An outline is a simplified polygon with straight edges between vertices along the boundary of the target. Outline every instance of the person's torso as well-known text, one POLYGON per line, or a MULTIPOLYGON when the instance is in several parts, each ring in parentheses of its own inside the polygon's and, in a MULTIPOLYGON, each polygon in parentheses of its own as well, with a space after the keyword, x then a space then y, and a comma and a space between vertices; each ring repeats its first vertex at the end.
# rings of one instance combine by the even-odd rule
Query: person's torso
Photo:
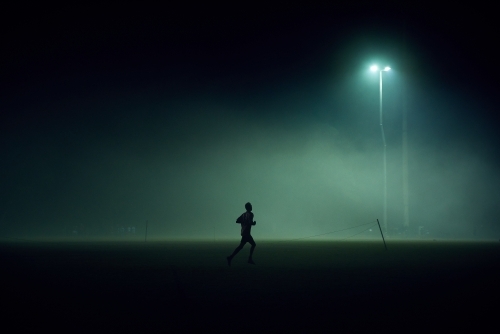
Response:
POLYGON ((243 214, 243 219, 241 225, 241 235, 250 235, 252 223, 253 223, 253 218, 254 216, 252 212, 246 212, 244 213, 243 214))

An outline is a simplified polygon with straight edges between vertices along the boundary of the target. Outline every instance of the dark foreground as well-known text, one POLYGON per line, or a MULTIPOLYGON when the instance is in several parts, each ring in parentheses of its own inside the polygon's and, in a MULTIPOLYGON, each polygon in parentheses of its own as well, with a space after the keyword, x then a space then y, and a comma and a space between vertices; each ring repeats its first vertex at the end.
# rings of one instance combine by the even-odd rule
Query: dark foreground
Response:
POLYGON ((225 258, 237 245, 237 241, 232 243, 220 242, 132 243, 9 243, 0 245, 0 261, 2 273, 2 326, 13 324, 17 330, 50 328, 75 331, 112 332, 187 332, 194 331, 277 332, 290 331, 351 332, 361 330, 392 332, 445 329, 485 329, 496 322, 496 310, 500 295, 500 243, 416 242, 389 242, 387 252, 379 242, 296 242, 292 243, 258 242, 254 258, 257 266, 247 265, 248 244, 228 268, 225 258))

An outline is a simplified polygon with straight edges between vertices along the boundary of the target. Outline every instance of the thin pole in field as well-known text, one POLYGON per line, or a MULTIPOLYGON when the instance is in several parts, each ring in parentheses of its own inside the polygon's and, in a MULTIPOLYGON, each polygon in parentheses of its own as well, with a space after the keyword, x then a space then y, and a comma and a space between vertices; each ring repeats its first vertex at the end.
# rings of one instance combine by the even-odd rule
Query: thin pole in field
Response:
POLYGON ((147 242, 147 236, 148 224, 148 220, 146 220, 146 224, 145 235, 145 242, 147 242))
POLYGON ((385 250, 387 250, 387 249, 384 237, 382 231, 378 218, 377 221, 380 231, 384 244, 385 250))

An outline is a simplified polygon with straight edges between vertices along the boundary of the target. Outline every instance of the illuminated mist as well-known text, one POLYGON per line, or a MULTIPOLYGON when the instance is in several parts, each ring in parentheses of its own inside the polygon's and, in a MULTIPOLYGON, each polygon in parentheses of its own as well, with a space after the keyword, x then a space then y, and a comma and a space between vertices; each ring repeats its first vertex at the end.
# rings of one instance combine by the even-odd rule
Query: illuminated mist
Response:
MULTIPOLYGON (((258 224, 253 231, 255 237, 261 239, 290 239, 325 233, 381 219, 382 201, 382 149, 376 121, 377 115, 360 122, 358 133, 351 133, 353 122, 346 122, 348 130, 323 117, 319 105, 292 107, 276 114, 271 108, 283 108, 287 106, 265 106, 257 113, 228 105, 204 102, 195 105, 173 106, 158 104, 155 112, 139 107, 115 124, 102 124, 110 130, 81 138, 75 134, 69 147, 73 150, 78 143, 77 152, 62 152, 66 144, 55 144, 56 138, 45 138, 34 143, 37 147, 30 158, 36 162, 36 168, 30 169, 30 178, 21 178, 10 193, 4 193, 3 200, 12 204, 4 208, 2 216, 3 229, 15 236, 82 236, 86 237, 132 235, 142 239, 147 219, 150 237, 183 238, 230 238, 238 236, 238 227, 234 222, 246 201, 251 201, 258 224), (142 118, 151 114, 156 118, 144 125, 142 118), (170 108, 177 108, 174 113, 162 113, 170 108), (367 135, 361 130, 371 128, 367 135)), ((389 235, 395 237, 422 237, 422 225, 428 238, 460 238, 493 237, 498 231, 490 224, 496 212, 498 177, 487 161, 470 147, 418 144, 414 139, 410 145, 410 227, 406 232, 402 226, 401 145, 395 134, 400 128, 389 132, 388 167, 388 207, 389 235)), ((350 232, 328 235, 335 238, 348 236, 350 232)))
MULTIPOLYGON (((499 185, 496 129, 492 125, 495 104, 478 88, 456 83, 456 76, 467 73, 446 68, 453 50, 436 49, 441 40, 433 40, 409 23, 404 35, 395 21, 384 26, 362 18, 332 21, 320 12, 302 18, 263 16, 261 29, 247 28, 251 15, 238 26, 236 19, 213 23, 207 18, 173 23, 162 28, 125 22, 122 30, 103 22, 98 38, 89 32, 86 39, 74 39, 68 47, 63 38, 47 45, 47 52, 29 44, 11 59, 12 66, 3 77, 10 83, 2 96, 2 167, 0 234, 3 238, 46 237, 133 237, 140 241, 144 236, 146 220, 150 238, 239 238, 239 229, 235 222, 247 201, 252 202, 257 226, 252 230, 256 239, 292 239, 325 233, 382 219, 382 145, 378 116, 378 75, 368 71, 373 62, 390 65, 393 70, 384 74, 384 124, 388 146, 388 238, 499 239, 499 185), (403 228, 402 151, 402 108, 406 104, 408 114, 410 227, 403 228)), ((324 237, 342 239, 361 230, 355 230, 324 237)), ((69 25, 68 32, 80 37, 80 30, 69 25)), ((369 230, 358 237, 372 237, 369 230)))

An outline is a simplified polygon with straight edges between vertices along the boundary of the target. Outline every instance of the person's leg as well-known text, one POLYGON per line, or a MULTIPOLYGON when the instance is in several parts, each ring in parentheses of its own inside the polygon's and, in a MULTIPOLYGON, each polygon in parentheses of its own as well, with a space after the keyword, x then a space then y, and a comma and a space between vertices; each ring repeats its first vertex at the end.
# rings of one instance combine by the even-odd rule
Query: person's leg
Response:
POLYGON ((227 257, 227 261, 229 266, 231 265, 231 262, 233 258, 244 246, 246 242, 246 241, 243 240, 243 237, 239 245, 233 252, 231 255, 227 257))
POLYGON ((243 242, 240 243, 240 244, 233 252, 230 256, 232 258, 243 248, 245 243, 243 242))
POLYGON ((250 235, 250 240, 248 241, 251 245, 250 254, 249 256, 248 263, 252 264, 256 264, 253 261, 253 253, 256 246, 256 244, 252 237, 250 235))

